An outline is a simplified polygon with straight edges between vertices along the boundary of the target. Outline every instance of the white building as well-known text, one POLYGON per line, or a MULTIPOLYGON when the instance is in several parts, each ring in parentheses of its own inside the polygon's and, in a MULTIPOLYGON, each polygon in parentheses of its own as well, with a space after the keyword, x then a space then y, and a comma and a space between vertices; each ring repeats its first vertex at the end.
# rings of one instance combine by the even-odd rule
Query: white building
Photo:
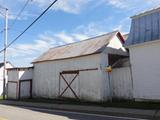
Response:
MULTIPOLYGON (((2 95, 3 91, 3 75, 4 63, 0 63, 0 95, 2 95)), ((13 65, 9 62, 7 62, 6 67, 7 68, 13 68, 13 65)), ((6 82, 7 84, 7 79, 6 82)), ((6 75, 7 77, 7 74, 6 75)))
MULTIPOLYGON (((106 71, 106 66, 114 64, 118 60, 127 56, 129 56, 123 46, 124 39, 118 31, 106 34, 93 38, 78 42, 70 44, 49 49, 48 51, 43 54, 33 62, 34 66, 33 81, 33 97, 56 98, 64 98, 62 97, 71 98, 75 98, 83 100, 94 101, 104 101, 110 99, 112 94, 111 89, 111 83, 107 72, 106 71)), ((124 89, 126 88, 121 88, 124 89)))
POLYGON ((139 99, 156 100, 160 100, 160 8, 156 8, 156 9, 151 10, 132 17, 132 23, 130 32, 129 37, 127 41, 128 42, 127 44, 129 49, 130 59, 132 71, 133 82, 134 98, 138 100, 139 99))
POLYGON ((27 98, 31 98, 32 96, 32 87, 33 67, 22 67, 18 68, 11 68, 7 69, 8 77, 8 81, 7 94, 7 98, 10 99, 16 99, 27 98))

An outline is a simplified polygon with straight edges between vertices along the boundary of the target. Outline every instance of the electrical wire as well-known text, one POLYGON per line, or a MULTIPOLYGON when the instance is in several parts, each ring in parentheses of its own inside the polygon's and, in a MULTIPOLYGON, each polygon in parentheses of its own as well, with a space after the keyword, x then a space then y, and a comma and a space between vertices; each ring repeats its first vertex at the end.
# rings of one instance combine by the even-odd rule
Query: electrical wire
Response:
MULTIPOLYGON (((16 23, 18 19, 21 15, 24 10, 28 4, 29 4, 30 0, 27 0, 24 5, 15 18, 15 19, 11 25, 10 26, 8 30, 12 28, 13 28, 13 27, 16 23)), ((0 8, 5 9, 6 9, 8 8, 2 7, 0 4, 0 8)), ((4 32, 4 29, 0 31, 0 34, 4 32)), ((4 16, 1 12, 0 13, 1 14, 4 16)))
POLYGON ((21 10, 20 10, 12 24, 10 25, 9 29, 13 28, 13 26, 14 26, 21 15, 28 4, 29 4, 30 0, 27 0, 21 10))
POLYGON ((0 49, 0 53, 4 51, 4 50, 9 47, 21 37, 30 27, 34 24, 47 12, 58 0, 54 0, 41 14, 30 24, 27 28, 22 31, 22 33, 21 33, 7 45, 6 48, 3 48, 1 51, 0 49))

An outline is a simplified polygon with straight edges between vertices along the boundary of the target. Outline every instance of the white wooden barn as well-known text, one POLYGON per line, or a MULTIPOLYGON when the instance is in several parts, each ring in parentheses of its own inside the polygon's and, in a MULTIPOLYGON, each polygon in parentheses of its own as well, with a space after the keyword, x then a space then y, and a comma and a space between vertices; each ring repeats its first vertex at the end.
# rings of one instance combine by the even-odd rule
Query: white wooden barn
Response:
POLYGON ((160 100, 160 8, 156 8, 134 16, 132 18, 131 16, 132 20, 131 28, 128 40, 127 41, 127 46, 129 49, 130 59, 132 72, 133 82, 133 95, 136 100, 141 100, 145 99, 146 100, 160 100))
MULTIPOLYGON (((127 56, 128 54, 123 46, 124 40, 120 32, 116 31, 82 41, 70 44, 49 49, 49 50, 33 61, 34 68, 33 79, 33 97, 54 98, 74 98, 82 100, 95 101, 105 101, 110 99, 112 93, 111 84, 108 73, 106 71, 106 66, 114 64, 118 60, 127 56)), ((122 88, 127 92, 128 88, 122 88)))
POLYGON ((7 92, 7 99, 16 99, 31 98, 32 96, 32 85, 33 71, 33 67, 20 67, 16 68, 11 68, 7 69, 8 77, 7 92))
MULTIPOLYGON (((4 63, 2 63, 4 62, 0 63, 0 95, 2 95, 3 91, 3 73, 4 67, 4 63)), ((9 62, 6 63, 6 68, 13 68, 13 65, 9 62)), ((7 79, 6 82, 7 84, 7 79)), ((6 75, 7 77, 7 74, 6 75)))

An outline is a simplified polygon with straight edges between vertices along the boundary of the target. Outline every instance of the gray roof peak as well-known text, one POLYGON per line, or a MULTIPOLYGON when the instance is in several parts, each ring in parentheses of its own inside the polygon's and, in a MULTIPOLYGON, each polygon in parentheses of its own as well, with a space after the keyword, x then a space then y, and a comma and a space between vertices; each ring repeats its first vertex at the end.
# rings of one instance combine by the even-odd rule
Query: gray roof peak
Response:
POLYGON ((140 13, 130 17, 133 19, 134 19, 144 16, 154 13, 160 11, 160 7, 158 6, 159 7, 152 8, 146 11, 144 11, 140 13))
POLYGON ((53 48, 50 49, 35 60, 32 62, 34 63, 46 61, 57 60, 63 59, 76 57, 88 55, 102 52, 111 39, 119 33, 118 31, 113 31, 115 32, 111 32, 103 35, 88 39, 82 41, 69 44, 53 48))

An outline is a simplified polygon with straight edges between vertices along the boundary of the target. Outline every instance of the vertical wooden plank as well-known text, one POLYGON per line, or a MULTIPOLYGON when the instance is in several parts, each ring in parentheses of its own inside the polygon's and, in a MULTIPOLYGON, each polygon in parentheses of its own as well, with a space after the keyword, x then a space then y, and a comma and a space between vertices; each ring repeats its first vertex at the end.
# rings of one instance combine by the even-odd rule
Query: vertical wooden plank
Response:
POLYGON ((60 87, 61 81, 61 73, 59 73, 59 87, 58 96, 60 96, 60 89, 61 85, 60 87))
POLYGON ((145 34, 146 26, 146 17, 144 16, 143 18, 142 16, 139 20, 140 22, 139 27, 140 25, 140 30, 139 30, 140 32, 139 37, 140 35, 139 39, 139 42, 141 42, 145 41, 146 32, 145 34))
POLYGON ((30 98, 32 98, 32 80, 30 80, 30 98))
POLYGON ((158 12, 154 13, 152 15, 152 40, 154 40, 158 39, 158 31, 159 33, 158 29, 159 25, 158 27, 158 12))
POLYGON ((20 101, 21 89, 21 81, 18 81, 17 86, 18 98, 20 101))
POLYGON ((135 31, 133 32, 135 32, 134 37, 134 43, 140 42, 139 41, 139 33, 140 33, 139 29, 140 31, 139 27, 139 23, 140 21, 139 18, 135 19, 135 26, 134 24, 135 28, 134 27, 135 31))
POLYGON ((151 40, 151 36, 152 26, 151 22, 152 24, 152 20, 150 15, 147 15, 146 18, 146 37, 145 41, 147 41, 151 40))
POLYGON ((158 26, 157 24, 158 28, 158 37, 160 40, 160 12, 158 12, 158 26))
POLYGON ((135 36, 135 29, 134 31, 135 27, 135 21, 136 20, 132 19, 130 31, 129 36, 127 43, 130 44, 134 43, 135 39, 134 40, 135 36))
POLYGON ((111 81, 113 88, 112 86, 113 90, 112 88, 114 94, 113 95, 114 98, 125 99, 132 99, 133 97, 132 81, 130 67, 123 67, 119 68, 114 68, 111 74, 111 81))
POLYGON ((6 85, 7 89, 6 96, 8 99, 8 82, 6 85))

